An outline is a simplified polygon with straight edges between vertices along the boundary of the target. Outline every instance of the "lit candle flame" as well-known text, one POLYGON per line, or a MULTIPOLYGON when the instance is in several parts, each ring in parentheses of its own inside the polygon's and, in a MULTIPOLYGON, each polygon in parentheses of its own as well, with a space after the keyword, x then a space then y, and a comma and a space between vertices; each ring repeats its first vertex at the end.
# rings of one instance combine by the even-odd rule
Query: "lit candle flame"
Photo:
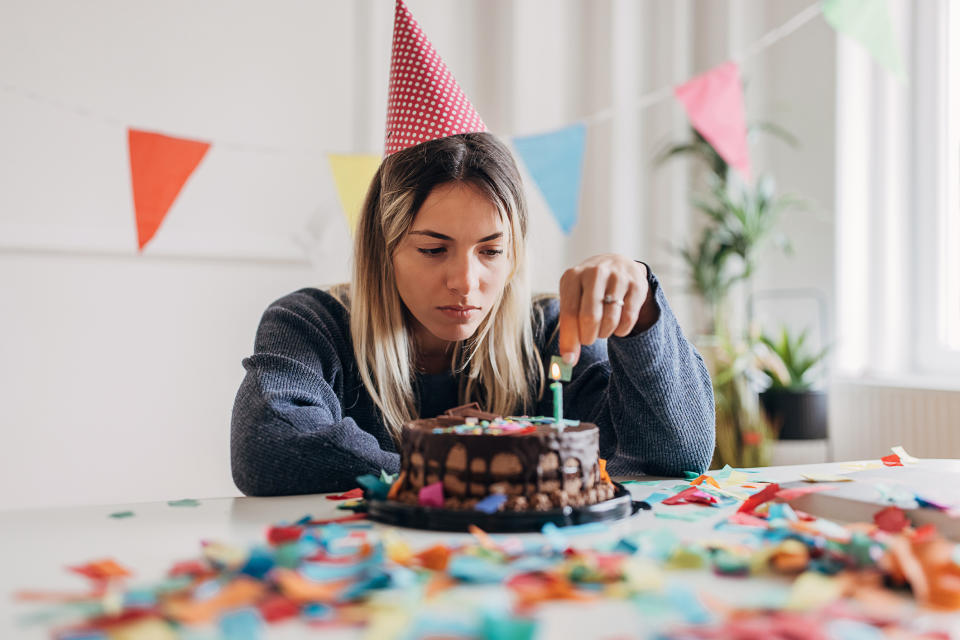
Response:
POLYGON ((559 380, 561 376, 561 371, 559 366, 556 362, 552 362, 550 370, 550 377, 555 380, 559 380))

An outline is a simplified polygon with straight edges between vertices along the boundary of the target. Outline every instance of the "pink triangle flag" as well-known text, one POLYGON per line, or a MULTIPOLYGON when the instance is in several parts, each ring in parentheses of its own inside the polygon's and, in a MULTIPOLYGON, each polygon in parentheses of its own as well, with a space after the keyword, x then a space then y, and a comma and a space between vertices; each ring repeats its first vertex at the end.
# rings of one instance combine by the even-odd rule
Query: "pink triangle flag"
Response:
POLYGON ((750 161, 747 143, 742 86, 738 65, 734 62, 727 62, 676 87, 674 91, 676 97, 684 106, 692 125, 714 148, 727 163, 738 170, 745 179, 750 180, 750 161))

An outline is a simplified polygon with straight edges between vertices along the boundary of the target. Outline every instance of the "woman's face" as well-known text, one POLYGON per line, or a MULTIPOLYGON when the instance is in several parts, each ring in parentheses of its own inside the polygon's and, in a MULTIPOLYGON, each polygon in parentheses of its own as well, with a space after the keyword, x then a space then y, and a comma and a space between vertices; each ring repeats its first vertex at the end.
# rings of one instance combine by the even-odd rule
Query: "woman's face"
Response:
POLYGON ((461 183, 450 183, 435 187, 424 202, 407 233, 394 252, 393 263, 399 295, 416 321, 414 329, 422 348, 444 348, 448 342, 463 340, 473 335, 503 291, 512 268, 509 243, 509 227, 501 218, 495 205, 473 186, 461 183))

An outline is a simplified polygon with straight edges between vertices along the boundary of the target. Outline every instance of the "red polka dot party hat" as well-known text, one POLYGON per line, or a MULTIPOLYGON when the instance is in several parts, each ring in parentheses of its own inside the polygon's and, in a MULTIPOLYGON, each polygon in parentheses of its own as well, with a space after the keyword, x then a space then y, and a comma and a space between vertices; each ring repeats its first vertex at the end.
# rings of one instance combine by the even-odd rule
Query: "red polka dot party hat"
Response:
POLYGON ((485 132, 487 128, 423 32, 402 0, 397 0, 396 6, 391 58, 385 146, 385 156, 428 141, 462 133, 485 132))

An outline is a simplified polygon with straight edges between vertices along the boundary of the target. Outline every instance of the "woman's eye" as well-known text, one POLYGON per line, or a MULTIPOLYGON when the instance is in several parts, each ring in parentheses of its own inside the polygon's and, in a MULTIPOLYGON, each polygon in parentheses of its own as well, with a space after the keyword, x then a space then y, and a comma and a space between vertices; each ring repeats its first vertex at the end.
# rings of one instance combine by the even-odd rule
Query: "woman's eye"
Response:
POLYGON ((445 248, 441 247, 435 248, 418 248, 418 251, 423 254, 433 256, 439 255, 445 251, 445 248))
POLYGON ((485 256, 491 257, 498 256, 503 254, 503 249, 486 249, 481 252, 485 256))

